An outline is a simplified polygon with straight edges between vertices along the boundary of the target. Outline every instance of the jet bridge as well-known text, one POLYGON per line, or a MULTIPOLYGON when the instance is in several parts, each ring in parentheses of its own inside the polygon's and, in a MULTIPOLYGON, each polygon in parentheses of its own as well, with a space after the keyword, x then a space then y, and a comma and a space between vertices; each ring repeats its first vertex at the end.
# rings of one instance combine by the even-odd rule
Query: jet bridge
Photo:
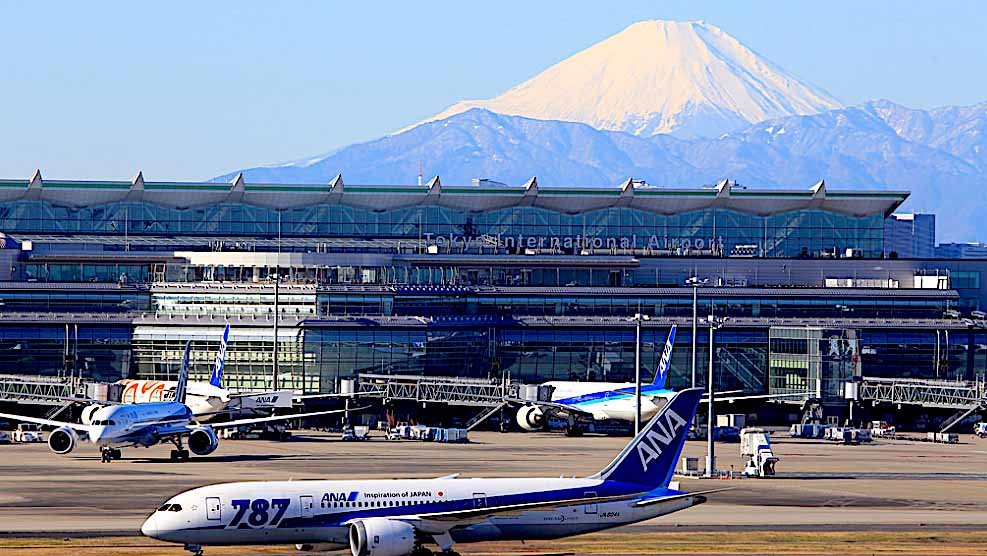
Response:
POLYGON ((861 399, 894 404, 908 404, 931 408, 952 409, 957 411, 941 425, 940 432, 945 432, 973 413, 987 409, 987 388, 983 381, 970 382, 966 381, 931 380, 863 377, 859 390, 861 399))
POLYGON ((385 400, 402 400, 429 403, 441 403, 456 406, 466 406, 490 408, 500 406, 509 398, 516 398, 520 386, 505 380, 434 376, 370 374, 359 374, 357 380, 355 396, 366 398, 377 398, 385 400))
POLYGON ((13 402, 25 404, 54 405, 61 403, 56 399, 73 397, 78 391, 78 381, 54 377, 15 375, 0 375, 0 402, 13 402))

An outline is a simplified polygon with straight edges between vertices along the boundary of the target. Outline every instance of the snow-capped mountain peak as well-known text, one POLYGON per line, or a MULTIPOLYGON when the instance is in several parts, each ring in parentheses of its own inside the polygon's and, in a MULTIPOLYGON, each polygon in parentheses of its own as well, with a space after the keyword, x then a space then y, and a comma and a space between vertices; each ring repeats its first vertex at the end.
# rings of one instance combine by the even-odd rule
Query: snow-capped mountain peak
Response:
POLYGON ((801 80, 760 56, 720 29, 703 21, 683 22, 653 20, 633 24, 622 31, 572 56, 492 99, 462 101, 428 120, 439 120, 478 106, 498 113, 548 120, 583 122, 599 129, 622 131, 642 136, 671 133, 681 136, 713 136, 753 123, 782 116, 811 114, 841 107, 840 103, 824 91, 801 80))

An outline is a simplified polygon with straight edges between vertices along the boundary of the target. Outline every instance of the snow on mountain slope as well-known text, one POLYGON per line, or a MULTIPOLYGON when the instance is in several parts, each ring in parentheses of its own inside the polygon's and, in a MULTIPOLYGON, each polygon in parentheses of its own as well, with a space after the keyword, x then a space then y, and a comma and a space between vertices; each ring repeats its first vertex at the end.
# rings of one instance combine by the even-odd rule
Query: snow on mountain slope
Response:
POLYGON ((641 136, 669 133, 682 137, 714 136, 767 119, 790 115, 812 114, 839 107, 840 103, 824 91, 799 79, 755 53, 717 27, 704 22, 680 22, 656 20, 636 23, 617 34, 572 56, 493 99, 462 101, 426 121, 440 120, 475 107, 480 107, 498 113, 547 120, 582 122, 598 129, 621 131, 641 136))
POLYGON ((983 172, 987 172, 987 102, 969 106, 948 106, 929 110, 913 109, 885 100, 879 100, 866 103, 863 107, 883 120, 902 138, 947 152, 975 166, 983 172))

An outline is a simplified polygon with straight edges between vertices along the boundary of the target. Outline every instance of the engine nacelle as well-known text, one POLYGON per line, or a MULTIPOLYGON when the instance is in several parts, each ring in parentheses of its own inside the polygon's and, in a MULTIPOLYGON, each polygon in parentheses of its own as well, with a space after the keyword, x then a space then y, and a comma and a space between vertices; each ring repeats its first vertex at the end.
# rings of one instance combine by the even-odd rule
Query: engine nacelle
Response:
POLYGON ((214 430, 210 427, 202 427, 194 430, 189 434, 188 441, 189 450, 196 455, 207 455, 213 452, 217 449, 219 442, 218 438, 214 430))
POLYGON ((349 536, 350 548, 353 556, 406 556, 412 553, 415 547, 415 530, 413 526, 405 522, 382 518, 370 518, 357 521, 350 525, 349 536))
POLYGON ((529 405, 519 409, 516 418, 517 422, 522 429, 529 431, 536 431, 543 430, 546 425, 545 415, 542 409, 537 406, 529 405))
POLYGON ((49 434, 48 441, 49 448, 55 453, 60 455, 69 453, 74 449, 78 441, 78 435, 71 427, 63 427, 53 431, 49 434))
POLYGON ((80 418, 82 423, 87 425, 91 425, 95 414, 100 408, 101 410, 103 406, 95 404, 86 407, 82 410, 80 418))

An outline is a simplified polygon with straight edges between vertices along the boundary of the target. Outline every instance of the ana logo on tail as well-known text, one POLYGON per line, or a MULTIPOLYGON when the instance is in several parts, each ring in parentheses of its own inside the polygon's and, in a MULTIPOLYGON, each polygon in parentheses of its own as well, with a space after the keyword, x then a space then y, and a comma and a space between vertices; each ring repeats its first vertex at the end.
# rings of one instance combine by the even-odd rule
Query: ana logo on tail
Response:
POLYGON ((222 388, 222 376, 224 368, 230 330, 230 325, 227 323, 224 329, 222 338, 215 361, 212 375, 210 379, 210 384, 218 388, 222 388))
POLYGON ((659 458, 664 448, 667 448, 674 439, 677 431, 688 425, 687 421, 669 407, 662 416, 662 421, 656 422, 654 428, 641 438, 636 447, 637 452, 640 459, 643 471, 647 472, 649 463, 659 458))
POLYGON ((665 388, 667 380, 667 376, 670 364, 670 361, 673 348, 677 325, 672 325, 666 342, 659 361, 653 384, 661 388, 665 388))

